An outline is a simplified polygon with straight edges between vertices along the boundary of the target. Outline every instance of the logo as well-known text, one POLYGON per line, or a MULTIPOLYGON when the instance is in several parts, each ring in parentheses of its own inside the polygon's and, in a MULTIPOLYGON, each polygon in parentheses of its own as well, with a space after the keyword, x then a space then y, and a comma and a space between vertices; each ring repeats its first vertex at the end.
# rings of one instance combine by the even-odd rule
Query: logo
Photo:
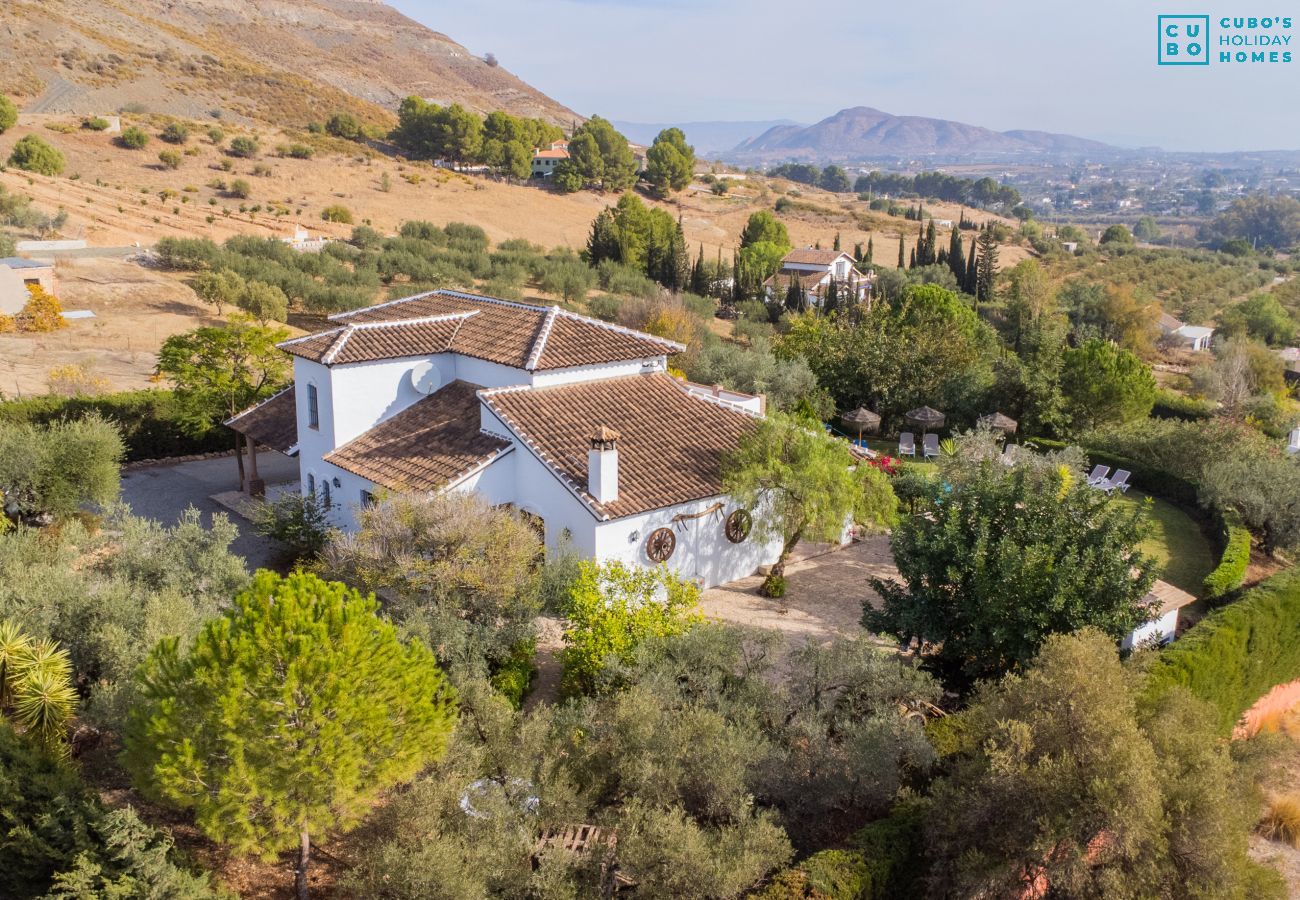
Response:
POLYGON ((1159 15, 1158 20, 1158 65, 1169 66, 1208 66, 1210 62, 1209 45, 1210 16, 1206 15, 1159 15))

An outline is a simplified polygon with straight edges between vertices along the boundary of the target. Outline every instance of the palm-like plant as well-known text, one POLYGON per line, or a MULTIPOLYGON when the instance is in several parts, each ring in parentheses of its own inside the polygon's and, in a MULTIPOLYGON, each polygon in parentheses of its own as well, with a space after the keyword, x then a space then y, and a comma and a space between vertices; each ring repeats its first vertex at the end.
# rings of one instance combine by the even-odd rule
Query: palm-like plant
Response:
POLYGON ((51 640, 34 641, 13 622, 0 620, 0 714, 6 714, 16 729, 31 735, 50 751, 63 755, 67 752, 66 737, 67 727, 75 711, 77 697, 72 685, 72 669, 68 653, 51 640))

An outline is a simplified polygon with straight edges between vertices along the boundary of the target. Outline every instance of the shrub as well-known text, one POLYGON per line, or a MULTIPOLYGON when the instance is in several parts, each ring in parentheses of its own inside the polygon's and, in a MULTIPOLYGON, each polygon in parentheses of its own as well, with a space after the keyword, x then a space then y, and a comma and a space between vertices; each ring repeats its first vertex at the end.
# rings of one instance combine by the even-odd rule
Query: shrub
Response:
POLYGON ((212 144, 217 145, 221 143, 224 139, 224 132, 220 127, 212 126, 207 129, 206 133, 209 140, 212 144))
POLYGON ((54 177, 62 172, 66 164, 63 154, 36 135, 27 135, 16 142, 8 159, 9 165, 22 170, 54 177))
POLYGON ((258 142, 253 137, 241 136, 233 139, 230 144, 228 151, 229 155, 241 158, 251 158, 257 155, 259 148, 258 142))
POLYGON ((353 224, 353 217, 351 212, 347 207, 340 205, 333 205, 325 207, 322 211, 321 216, 324 221, 344 224, 353 224))
POLYGON ((6 96, 0 94, 0 134, 2 134, 10 128, 17 122, 18 114, 17 108, 13 101, 6 96))
POLYGON ((328 511, 322 500, 313 494, 303 494, 292 491, 285 491, 272 501, 264 503, 257 507, 252 518, 254 530, 259 534, 279 541, 297 562, 314 557, 324 548, 329 538, 328 511))
POLYGON ((787 591, 787 584, 784 576, 777 575, 773 575, 768 577, 763 586, 763 595, 771 599, 779 599, 784 597, 787 591))
POLYGON ((165 168, 174 170, 179 168, 182 162, 182 157, 181 153, 175 150, 163 150, 158 155, 159 161, 165 168))
POLYGON ((668 637, 683 633, 702 620, 698 611, 699 587, 681 579, 665 568, 649 569, 630 568, 618 560, 601 566, 585 560, 579 564, 578 576, 571 585, 564 611, 569 623, 564 635, 562 694, 569 696, 596 692, 607 664, 628 657, 643 640, 653 637, 668 637))
POLYGON ((538 670, 535 664, 536 650, 536 640, 520 641, 513 647, 509 656, 491 677, 491 685, 504 696, 515 709, 520 709, 524 699, 538 670))
POLYGON ((310 146, 298 143, 294 143, 287 146, 284 151, 284 155, 292 158, 301 159, 309 159, 313 156, 314 151, 310 146))
POLYGON ((1293 794, 1272 799, 1259 827, 1261 832, 1266 838, 1300 848, 1300 797, 1293 794))
POLYGON ((1223 529, 1225 546, 1219 564, 1205 578, 1203 584, 1203 593, 1206 598, 1213 599, 1221 598, 1240 587, 1244 579, 1250 561, 1251 537, 1249 530, 1242 526, 1236 513, 1230 513, 1225 516, 1223 529))
POLYGON ((163 141, 174 144, 183 144, 187 142, 190 132, 188 127, 182 123, 178 122, 171 122, 164 129, 159 136, 163 141))
POLYGON ((30 520, 45 516, 64 518, 72 515, 86 505, 104 505, 116 500, 119 490, 119 469, 124 450, 120 436, 111 424, 95 416, 82 419, 62 421, 40 426, 24 423, 0 423, 0 497, 4 498, 6 509, 16 506, 18 518, 30 520))
POLYGON ((117 139, 117 143, 123 148, 136 150, 144 148, 149 143, 149 135, 141 129, 135 126, 131 126, 123 130, 117 139))
POLYGON ((1155 404, 1150 412, 1153 418, 1178 419, 1197 421, 1210 418, 1215 413, 1215 405, 1212 401, 1193 398, 1168 390, 1159 390, 1157 394, 1155 404))
POLYGON ((1213 612, 1162 652, 1151 667, 1147 688, 1148 697, 1158 697, 1174 685, 1183 684, 1197 696, 1215 705, 1221 732, 1229 733, 1243 713, 1274 686, 1300 678, 1300 588, 1300 570, 1288 570, 1263 582, 1235 603, 1213 612))
POLYGON ((110 125, 109 121, 101 117, 90 117, 82 120, 81 127, 86 130, 101 132, 107 129, 110 125))
POLYGON ((349 113, 336 113, 325 124, 325 131, 333 136, 356 141, 364 137, 361 124, 349 113))
POLYGON ((229 196, 240 199, 248 199, 251 195, 251 185, 247 180, 241 179, 236 179, 230 183, 227 192, 229 196))
POLYGON ((16 318, 18 330, 28 332, 49 332, 61 329, 67 326, 67 321, 62 317, 61 305, 57 297, 48 293, 38 284, 28 286, 30 298, 16 318))

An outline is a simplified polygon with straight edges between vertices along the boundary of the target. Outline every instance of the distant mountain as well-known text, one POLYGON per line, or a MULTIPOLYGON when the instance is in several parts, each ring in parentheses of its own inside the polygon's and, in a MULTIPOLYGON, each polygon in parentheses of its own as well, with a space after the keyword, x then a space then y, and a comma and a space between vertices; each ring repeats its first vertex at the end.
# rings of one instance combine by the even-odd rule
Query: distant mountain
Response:
POLYGON ((406 17, 376 0, 0 0, 0 90, 21 97, 27 112, 104 115, 126 107, 198 119, 220 109, 222 115, 297 127, 345 110, 371 121, 390 121, 401 98, 414 94, 443 104, 457 102, 480 113, 501 109, 516 115, 538 116, 568 127, 580 116, 516 77, 492 59, 481 58, 449 38, 406 17))
POLYGON ((856 162, 879 158, 915 157, 920 156, 1001 158, 1117 152, 1118 148, 1088 139, 1039 131, 1016 130, 1003 132, 946 120, 913 116, 897 116, 869 107, 847 108, 811 126, 781 124, 740 143, 722 157, 739 162, 762 162, 784 159, 802 159, 825 162, 856 162))
POLYGON ((790 119, 760 121, 713 121, 682 123, 658 124, 617 121, 613 122, 616 128, 635 143, 649 146, 659 132, 668 127, 679 127, 685 134, 688 142, 695 147, 697 155, 703 158, 715 158, 744 142, 777 127, 788 126, 799 128, 804 127, 790 119))

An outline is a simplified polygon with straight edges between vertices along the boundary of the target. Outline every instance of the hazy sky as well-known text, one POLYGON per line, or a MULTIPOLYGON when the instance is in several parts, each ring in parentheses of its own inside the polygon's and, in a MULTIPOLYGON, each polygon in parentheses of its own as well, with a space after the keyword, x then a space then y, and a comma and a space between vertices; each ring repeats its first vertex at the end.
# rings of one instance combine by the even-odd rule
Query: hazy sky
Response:
POLYGON ((998 129, 1027 128, 1071 133, 1127 146, 1150 145, 1189 150, 1300 149, 1300 46, 1294 47, 1295 63, 1157 67, 1157 13, 1258 14, 1295 15, 1293 44, 1300 42, 1300 0, 1285 0, 1277 9, 1144 0, 1011 0, 899 2, 860 0, 439 0, 388 0, 401 11, 479 53, 494 52, 507 69, 579 113, 645 123, 789 118, 810 123, 850 105, 872 106, 895 114, 930 115, 998 129))

